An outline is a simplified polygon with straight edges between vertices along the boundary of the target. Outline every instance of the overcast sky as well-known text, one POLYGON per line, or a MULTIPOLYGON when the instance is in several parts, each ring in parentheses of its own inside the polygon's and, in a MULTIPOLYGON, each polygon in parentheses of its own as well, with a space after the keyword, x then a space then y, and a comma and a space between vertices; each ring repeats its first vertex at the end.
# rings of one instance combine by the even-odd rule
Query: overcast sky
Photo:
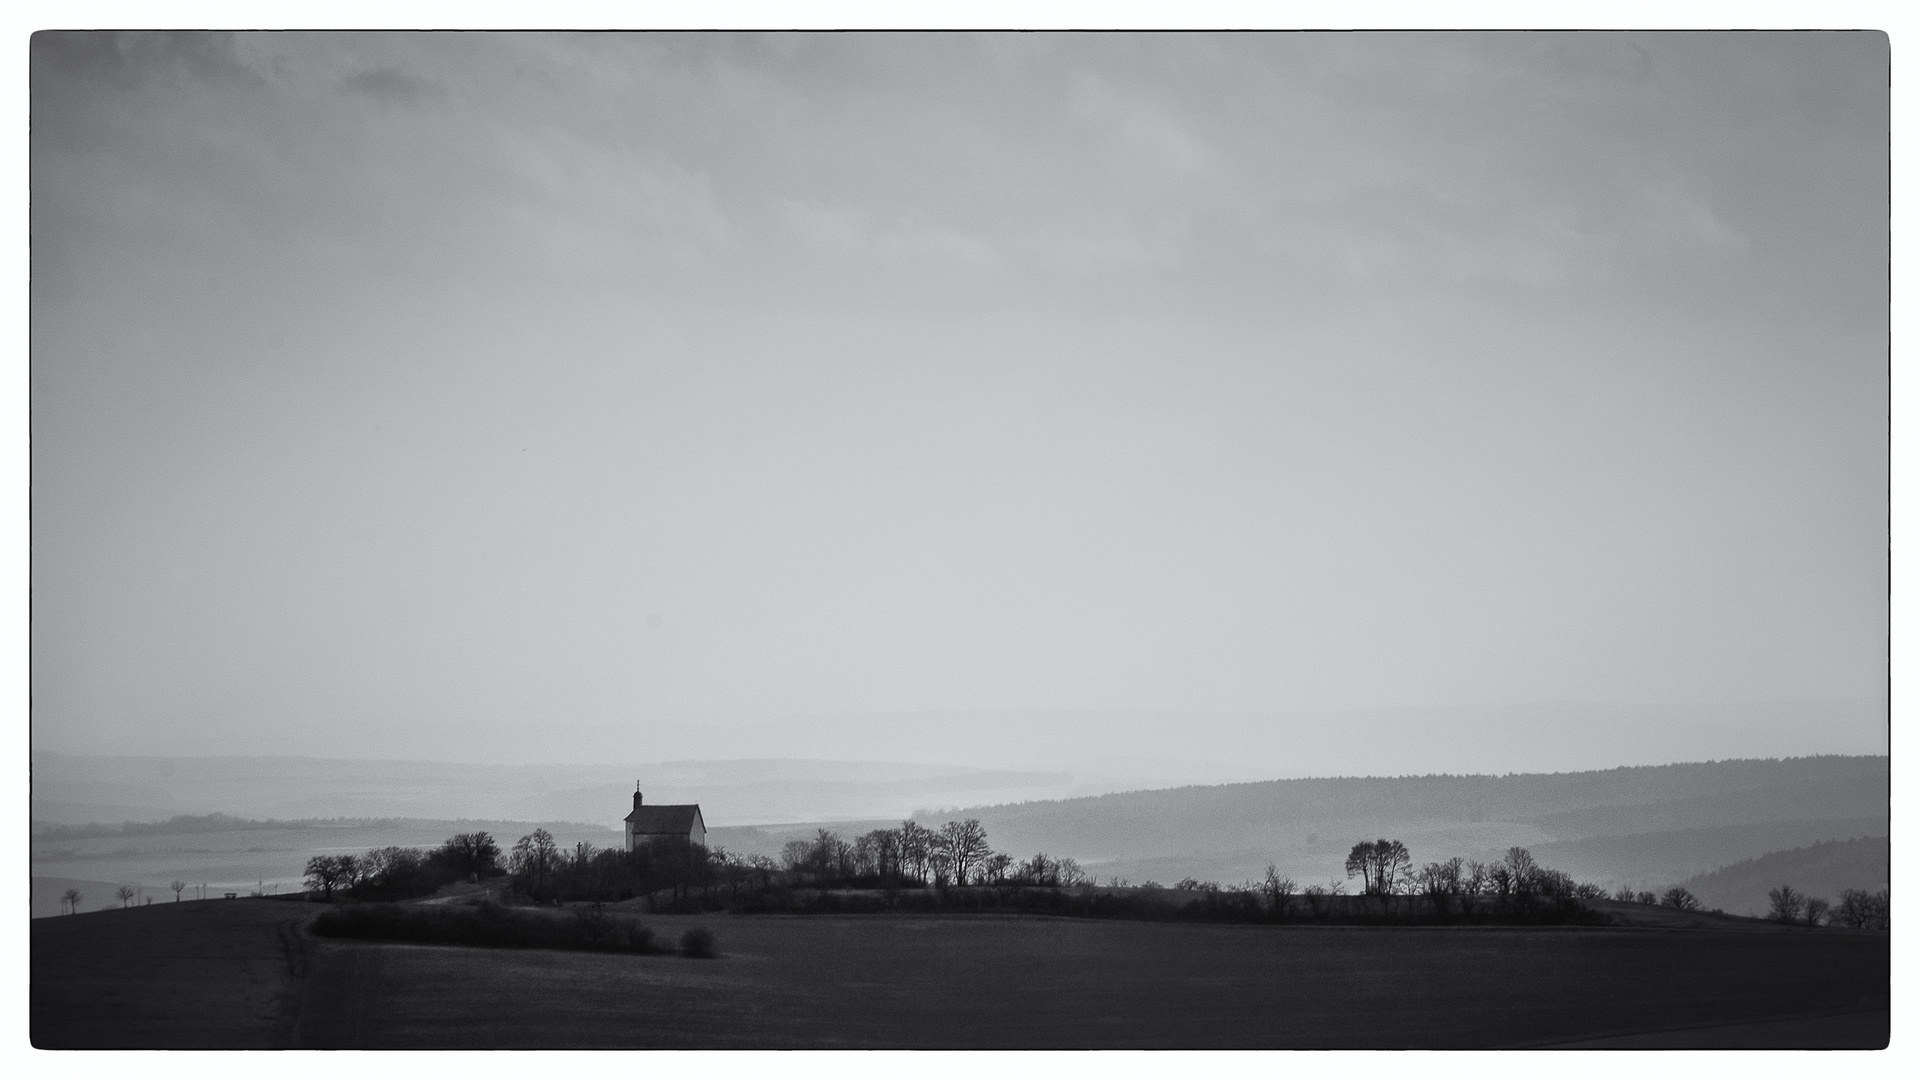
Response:
POLYGON ((1887 40, 1879 34, 1606 35, 878 36, 279 35, 181 38, 37 35, 32 46, 33 730, 42 749, 488 758, 679 755, 663 732, 809 716, 899 716, 894 757, 942 711, 1244 713, 1571 702, 1679 706, 1879 696, 1887 679, 1887 40))

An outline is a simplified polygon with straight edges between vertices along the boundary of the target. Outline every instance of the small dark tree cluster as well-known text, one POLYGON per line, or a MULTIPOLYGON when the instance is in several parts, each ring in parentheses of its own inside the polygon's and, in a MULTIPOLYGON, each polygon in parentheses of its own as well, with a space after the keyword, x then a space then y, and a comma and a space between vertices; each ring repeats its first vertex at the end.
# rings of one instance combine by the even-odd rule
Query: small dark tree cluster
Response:
POLYGON ((1411 858, 1403 842, 1383 838, 1375 841, 1357 843, 1350 852, 1345 867, 1348 878, 1362 877, 1364 896, 1390 897, 1401 892, 1411 875, 1411 858))
POLYGON ((1890 889, 1872 893, 1859 889, 1847 889, 1842 892, 1840 902, 1833 912, 1832 920, 1847 928, 1885 930, 1889 928, 1890 918, 1890 889))
POLYGON ((1886 929, 1888 891, 1873 895, 1861 890, 1844 890, 1839 907, 1824 899, 1803 894, 1784 884, 1769 892, 1769 918, 1779 922, 1815 927, 1834 923, 1856 929, 1886 929))
POLYGON ((305 867, 305 885, 330 903, 336 891, 360 900, 395 900, 431 894, 453 881, 475 881, 500 874, 498 846, 486 832, 456 834, 436 850, 392 846, 371 850, 363 855, 323 855, 311 857, 305 867))
MULTIPOLYGON (((1402 842, 1383 838, 1354 845, 1345 863, 1348 878, 1361 878, 1362 894, 1378 903, 1382 914, 1392 914, 1397 898, 1420 898, 1428 915, 1442 920, 1466 916, 1529 920, 1560 920, 1574 917, 1585 911, 1580 902, 1605 896, 1601 886, 1576 882, 1563 872, 1538 865, 1527 848, 1511 847, 1502 859, 1489 864, 1457 857, 1413 867, 1409 852, 1402 842)), ((1316 917, 1331 909, 1338 888, 1308 887, 1305 896, 1316 917)))
POLYGON ((789 841, 782 850, 779 866, 788 885, 896 888, 906 886, 958 887, 1017 884, 1055 887, 1085 884, 1089 879, 1072 858, 1054 858, 1043 853, 1017 863, 1011 855, 993 851, 980 820, 967 819, 947 822, 934 830, 908 819, 897 828, 874 830, 848 841, 829 829, 820 829, 812 839, 789 841))

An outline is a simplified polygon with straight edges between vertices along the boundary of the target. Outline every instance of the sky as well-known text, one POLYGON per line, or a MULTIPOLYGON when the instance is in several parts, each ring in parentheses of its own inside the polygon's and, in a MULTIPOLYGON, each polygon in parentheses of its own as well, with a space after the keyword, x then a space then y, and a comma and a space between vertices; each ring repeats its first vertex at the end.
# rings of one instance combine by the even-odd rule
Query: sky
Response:
POLYGON ((1220 726, 1393 709, 1447 717, 1449 767, 1473 759, 1474 709, 1512 719, 1548 702, 1598 766, 1642 758, 1593 734, 1610 710, 1798 730, 1796 752, 1855 749, 1858 724, 1821 742, 1834 702, 1879 701, 1888 682, 1888 41, 1882 34, 838 35, 40 35, 31 44, 32 729, 36 748, 73 753, 281 753, 499 761, 752 755, 738 732, 780 732, 782 754, 1010 764, 952 731, 1067 732, 1092 755, 1163 754, 1189 730, 1213 759, 1236 753, 1220 726))

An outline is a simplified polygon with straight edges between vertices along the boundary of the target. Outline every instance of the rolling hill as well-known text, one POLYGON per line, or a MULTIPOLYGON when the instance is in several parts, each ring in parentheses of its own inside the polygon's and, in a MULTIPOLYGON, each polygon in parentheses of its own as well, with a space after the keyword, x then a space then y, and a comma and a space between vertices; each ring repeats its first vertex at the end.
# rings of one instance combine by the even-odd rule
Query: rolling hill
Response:
MULTIPOLYGON (((1384 836, 1406 841, 1417 863, 1454 856, 1488 859, 1515 845, 1531 848, 1543 862, 1586 880, 1651 888, 1776 850, 1888 832, 1889 766, 1884 756, 1824 757, 1719 761, 1566 773, 1315 778, 1138 791, 1085 798, 976 806, 917 817, 926 825, 964 816, 980 818, 995 849, 1023 856, 1039 851, 1075 858, 1098 876, 1167 882, 1189 876, 1231 883, 1258 877, 1269 862, 1302 883, 1342 878, 1345 853, 1358 840, 1384 836)), ((775 853, 784 840, 811 833, 812 825, 780 829, 728 830, 715 841, 740 850, 775 853)), ((850 832, 879 823, 832 826, 850 832)))
POLYGON ((1848 840, 1821 842, 1743 860, 1681 882, 1706 905, 1738 914, 1764 914, 1768 908, 1768 891, 1787 884, 1804 894, 1837 902, 1843 889, 1862 889, 1873 892, 1890 887, 1890 842, 1888 836, 1873 836, 1848 840))

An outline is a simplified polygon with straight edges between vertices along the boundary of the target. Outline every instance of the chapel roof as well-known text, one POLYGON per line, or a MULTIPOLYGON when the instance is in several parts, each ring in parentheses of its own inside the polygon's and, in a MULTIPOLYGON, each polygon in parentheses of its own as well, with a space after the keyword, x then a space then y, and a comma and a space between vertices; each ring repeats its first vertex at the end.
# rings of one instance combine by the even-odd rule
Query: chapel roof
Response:
POLYGON ((634 808, 624 820, 632 826, 632 832, 636 834, 664 834, 685 835, 690 833, 695 822, 701 819, 699 804, 677 805, 645 805, 634 808))

